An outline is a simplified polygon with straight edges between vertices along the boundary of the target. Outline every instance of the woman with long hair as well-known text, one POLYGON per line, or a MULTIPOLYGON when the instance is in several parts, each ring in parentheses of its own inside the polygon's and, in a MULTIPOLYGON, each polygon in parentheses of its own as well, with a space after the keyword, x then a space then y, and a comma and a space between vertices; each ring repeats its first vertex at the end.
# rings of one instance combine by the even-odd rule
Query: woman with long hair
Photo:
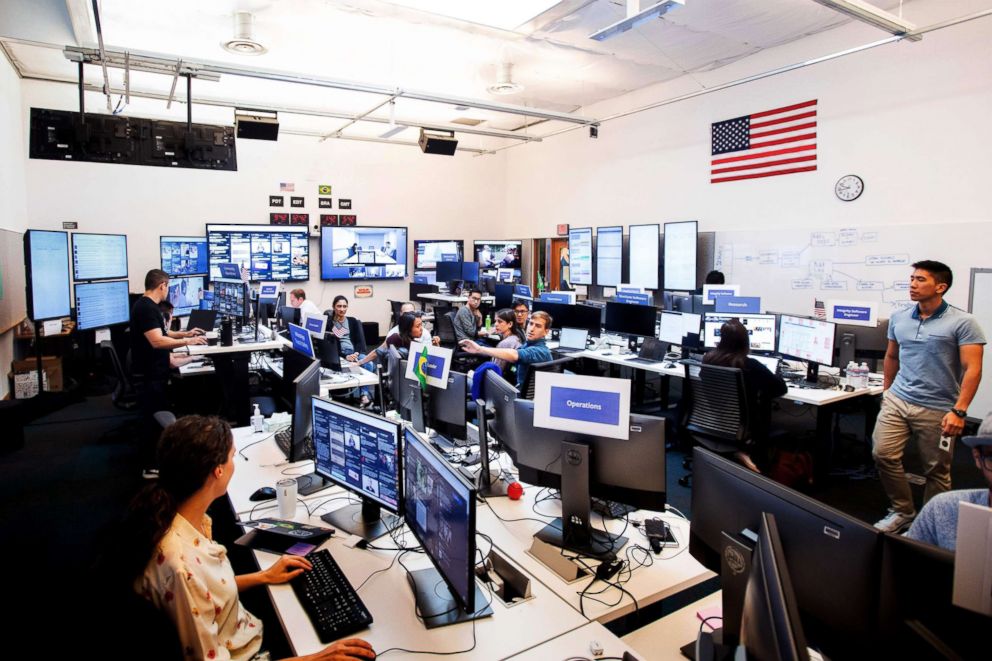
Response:
MULTIPOLYGON (((284 555, 267 570, 236 576, 227 555, 226 548, 212 539, 211 522, 206 510, 215 499, 225 494, 235 468, 233 438, 229 424, 216 417, 186 416, 165 429, 159 443, 159 479, 145 487, 131 503, 120 542, 128 548, 116 549, 121 559, 117 567, 140 595, 171 617, 186 656, 199 659, 253 659, 262 649, 263 624, 242 606, 238 593, 258 585, 284 583, 313 567, 304 557, 284 555)), ((336 642, 318 653, 299 658, 310 660, 340 658, 372 659, 376 656, 368 643, 357 638, 336 642)))
MULTIPOLYGON (((750 337, 747 329, 734 317, 720 327, 720 340, 717 347, 705 353, 702 363, 712 365, 739 368, 743 373, 752 441, 761 454, 758 455, 758 463, 764 464, 768 432, 770 426, 771 404, 773 399, 786 394, 787 386, 782 378, 772 373, 761 363, 748 356, 750 348, 750 337)), ((750 454, 742 450, 735 455, 739 462, 757 472, 761 471, 750 454)))
MULTIPOLYGON (((367 364, 375 355, 374 351, 370 353, 367 348, 361 321, 355 317, 347 316, 350 301, 343 295, 336 295, 332 302, 332 309, 324 313, 330 312, 330 323, 327 329, 327 333, 333 333, 338 339, 340 346, 340 355, 348 361, 356 363, 371 372, 375 371, 373 366, 367 364)), ((363 409, 372 403, 372 391, 367 385, 358 389, 360 396, 360 405, 363 409)))
MULTIPOLYGON (((495 348, 505 348, 516 349, 523 345, 525 338, 524 334, 517 324, 516 317, 511 309, 505 308, 500 310, 496 313, 495 330, 501 339, 495 348)), ((500 368, 505 376, 510 365, 507 361, 498 358, 492 359, 500 368)))

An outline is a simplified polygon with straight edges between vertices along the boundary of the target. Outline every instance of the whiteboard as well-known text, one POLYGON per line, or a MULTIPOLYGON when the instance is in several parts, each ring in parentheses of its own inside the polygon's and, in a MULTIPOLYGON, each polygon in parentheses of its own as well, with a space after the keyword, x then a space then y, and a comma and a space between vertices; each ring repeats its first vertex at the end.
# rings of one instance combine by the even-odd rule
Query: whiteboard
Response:
MULTIPOLYGON (((986 339, 992 336, 992 269, 974 269, 971 273, 971 292, 969 309, 974 316, 985 333, 986 339)), ((992 412, 992 351, 987 344, 984 351, 983 370, 983 379, 978 391, 969 408, 969 417, 983 419, 988 413, 992 412)))
MULTIPOLYGON (((949 303, 964 310, 968 309, 970 268, 992 267, 992 256, 988 248, 992 234, 992 223, 935 223, 931 225, 902 225, 816 229, 806 228, 717 232, 714 268, 724 272, 727 282, 741 285, 742 296, 761 296, 763 309, 811 315, 815 300, 837 299, 873 301, 877 303, 880 318, 889 318, 893 311, 909 305, 908 285, 912 262, 930 258, 950 265, 956 278, 947 298, 949 303)), ((986 333, 992 332, 992 327, 985 325, 986 333)))
POLYGON ((26 317, 25 280, 23 237, 22 233, 6 230, 0 230, 0 333, 4 333, 18 324, 26 317))

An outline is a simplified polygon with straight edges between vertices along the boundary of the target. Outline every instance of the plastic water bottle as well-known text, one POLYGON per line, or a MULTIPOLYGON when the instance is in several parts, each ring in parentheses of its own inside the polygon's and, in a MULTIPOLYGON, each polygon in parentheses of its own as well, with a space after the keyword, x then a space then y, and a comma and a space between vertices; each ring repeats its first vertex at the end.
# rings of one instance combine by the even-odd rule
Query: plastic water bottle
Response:
POLYGON ((849 361, 845 369, 845 374, 847 378, 847 385, 856 388, 857 386, 857 364, 853 361, 849 361))
POLYGON ((487 331, 492 328, 492 322, 491 315, 487 315, 485 319, 485 327, 487 331))
POLYGON ((859 367, 859 371, 860 385, 861 388, 868 388, 869 384, 869 375, 870 371, 868 366, 866 362, 862 362, 859 367))
POLYGON ((261 413, 257 402, 254 406, 253 414, 251 417, 251 423, 254 432, 259 433, 264 431, 264 417, 261 413))

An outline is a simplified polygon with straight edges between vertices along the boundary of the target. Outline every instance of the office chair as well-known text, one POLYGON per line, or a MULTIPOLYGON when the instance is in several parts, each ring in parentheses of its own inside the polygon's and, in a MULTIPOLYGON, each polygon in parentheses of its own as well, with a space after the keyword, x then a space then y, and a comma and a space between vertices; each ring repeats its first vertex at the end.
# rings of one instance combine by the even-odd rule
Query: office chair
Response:
POLYGON ((111 396, 113 405, 122 410, 129 411, 135 409, 137 405, 137 392, 124 367, 111 340, 103 340, 100 344, 101 350, 108 355, 115 375, 117 379, 117 383, 111 396))
POLYGON ((436 307, 435 310, 435 327, 436 335, 440 338, 441 346, 457 349, 458 343, 453 322, 455 313, 450 310, 444 314, 438 314, 436 307))
MULTIPOLYGON (((743 450, 751 440, 751 430, 748 417, 748 408, 742 369, 710 365, 694 365, 686 364, 683 385, 688 404, 685 415, 684 428, 692 438, 693 442, 719 454, 730 455, 743 450)), ((691 460, 682 463, 690 472, 678 480, 680 485, 689 487, 691 478, 691 460)))
POLYGON ((391 314, 389 327, 393 327, 398 325, 398 321, 401 314, 401 310, 403 302, 399 301, 395 301, 390 299, 388 302, 390 306, 391 310, 391 314))
POLYGON ((374 348, 380 345, 385 338, 380 337, 378 322, 363 322, 361 324, 364 338, 365 338, 368 350, 374 348))
POLYGON ((564 357, 541 363, 535 363, 531 365, 526 380, 522 387, 522 399, 533 400, 537 372, 543 372, 564 373, 565 365, 575 359, 572 357, 564 357))

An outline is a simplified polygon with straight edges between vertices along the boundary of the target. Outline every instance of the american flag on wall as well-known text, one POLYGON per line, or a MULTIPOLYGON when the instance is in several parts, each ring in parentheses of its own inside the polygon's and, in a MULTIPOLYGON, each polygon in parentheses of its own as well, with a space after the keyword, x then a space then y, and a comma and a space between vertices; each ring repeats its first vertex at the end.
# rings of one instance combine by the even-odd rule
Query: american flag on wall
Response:
POLYGON ((723 121, 712 124, 711 161, 711 183, 717 183, 781 175, 816 170, 817 99, 723 121))

